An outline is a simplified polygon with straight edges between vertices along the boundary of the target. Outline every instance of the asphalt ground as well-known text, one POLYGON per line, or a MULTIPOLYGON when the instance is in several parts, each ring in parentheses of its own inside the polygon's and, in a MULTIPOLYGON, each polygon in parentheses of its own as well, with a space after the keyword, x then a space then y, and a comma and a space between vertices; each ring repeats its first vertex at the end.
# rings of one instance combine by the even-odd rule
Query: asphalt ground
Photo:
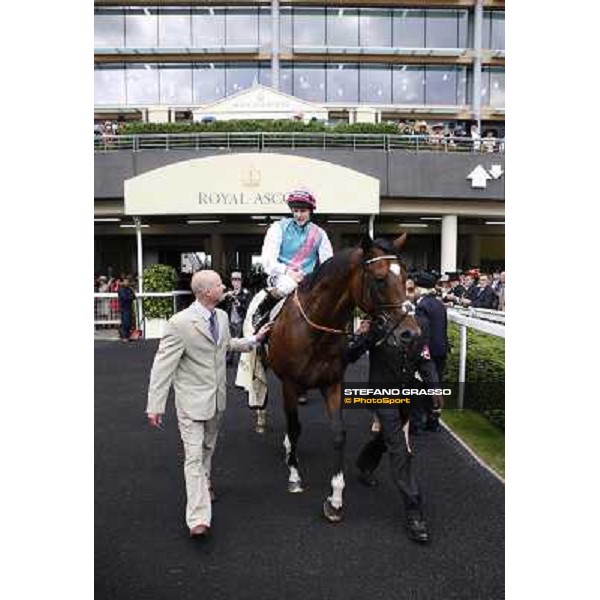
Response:
MULTIPOLYGON (((308 490, 301 494, 287 493, 287 469, 283 461, 284 418, 278 380, 273 376, 269 384, 271 430, 262 435, 254 432, 254 413, 247 408, 244 394, 233 386, 234 372, 229 369, 228 409, 213 461, 213 482, 219 497, 214 506, 212 534, 208 540, 190 540, 184 518, 185 494, 182 465, 183 454, 171 397, 162 431, 149 428, 144 417, 149 373, 158 342, 123 343, 98 340, 95 344, 95 600, 126 600, 309 599, 346 600, 373 598, 380 600, 492 600, 504 598, 504 485, 482 467, 445 432, 421 434, 413 440, 419 478, 433 539, 429 546, 417 546, 404 534, 403 511, 389 476, 389 463, 385 454, 379 469, 380 486, 368 490, 357 481, 354 461, 362 445, 369 439, 370 414, 365 410, 345 411, 347 438, 345 503, 347 516, 341 524, 329 524, 322 516, 322 502, 330 492, 332 441, 322 399, 318 392, 310 392, 308 405, 299 407, 303 426, 299 456, 301 471, 308 490)), ((347 380, 366 381, 366 358, 349 368, 347 380)))

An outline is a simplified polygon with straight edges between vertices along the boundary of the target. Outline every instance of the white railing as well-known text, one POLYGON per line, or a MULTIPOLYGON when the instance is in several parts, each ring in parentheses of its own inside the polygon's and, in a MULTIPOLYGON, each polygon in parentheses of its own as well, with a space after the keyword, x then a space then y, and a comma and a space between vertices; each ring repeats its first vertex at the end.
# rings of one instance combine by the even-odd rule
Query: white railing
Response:
MULTIPOLYGON (((94 293, 94 325, 96 329, 109 328, 114 328, 120 324, 121 318, 118 303, 118 293, 115 292, 111 293, 94 293)), ((143 299, 148 298, 171 298, 173 305, 173 312, 179 312, 181 305, 177 303, 179 298, 184 297, 191 296, 192 291, 175 291, 171 292, 146 292, 136 295, 135 308, 136 306, 134 328, 141 330, 145 335, 145 328, 143 314, 143 299)))
POLYGON ((449 321, 456 323, 459 327, 459 382, 458 409, 464 408, 464 385, 466 378, 467 350, 467 330, 470 328, 494 336, 505 338, 504 312, 485 309, 462 309, 450 308, 447 312, 449 321), (501 318, 502 322, 493 322, 491 319, 496 312, 496 318, 501 318), (482 318, 481 315, 487 316, 487 319, 482 318), (478 312, 480 316, 476 316, 478 312))

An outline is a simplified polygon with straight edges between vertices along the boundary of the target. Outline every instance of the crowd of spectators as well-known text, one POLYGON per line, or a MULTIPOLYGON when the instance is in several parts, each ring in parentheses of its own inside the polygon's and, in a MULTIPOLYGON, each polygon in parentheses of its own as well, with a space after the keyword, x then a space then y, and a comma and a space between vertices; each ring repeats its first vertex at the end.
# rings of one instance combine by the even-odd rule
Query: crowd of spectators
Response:
MULTIPOLYGON (((463 272, 458 271, 447 273, 442 276, 434 272, 437 282, 435 288, 436 295, 448 306, 479 308, 505 311, 505 272, 497 270, 489 273, 474 268, 463 272)), ((415 286, 409 274, 408 289, 415 286)))
POLYGON ((437 146, 442 150, 452 150, 461 147, 471 147, 474 152, 489 153, 504 152, 504 139, 497 127, 489 126, 483 129, 483 137, 476 123, 463 124, 452 122, 439 122, 429 123, 423 120, 416 121, 400 121, 398 125, 399 135, 419 136, 427 145, 437 146))

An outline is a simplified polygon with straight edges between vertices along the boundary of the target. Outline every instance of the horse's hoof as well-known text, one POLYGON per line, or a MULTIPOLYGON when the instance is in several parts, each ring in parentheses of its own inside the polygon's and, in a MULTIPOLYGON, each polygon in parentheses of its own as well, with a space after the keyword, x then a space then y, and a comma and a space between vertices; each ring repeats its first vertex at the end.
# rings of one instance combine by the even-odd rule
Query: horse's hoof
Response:
POLYGON ((289 481, 288 484, 288 492, 293 493, 300 493, 304 492, 304 488, 302 482, 303 481, 289 481))
POLYGON ((336 509, 331 503, 329 499, 326 499, 323 505, 323 512, 326 519, 330 522, 334 523, 341 522, 344 517, 344 510, 343 506, 336 509))

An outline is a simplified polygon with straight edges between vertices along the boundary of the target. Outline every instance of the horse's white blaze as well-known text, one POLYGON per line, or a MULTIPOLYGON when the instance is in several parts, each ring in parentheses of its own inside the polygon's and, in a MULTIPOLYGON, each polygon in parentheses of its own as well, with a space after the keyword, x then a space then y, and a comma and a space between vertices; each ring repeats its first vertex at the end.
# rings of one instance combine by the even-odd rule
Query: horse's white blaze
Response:
POLYGON ((289 470, 290 470, 288 482, 293 483, 301 482, 301 478, 298 471, 295 467, 290 467, 289 470))
POLYGON ((291 443, 287 434, 284 437, 283 445, 284 445, 286 456, 286 460, 289 455, 291 451, 291 443))
POLYGON ((332 477, 331 482, 333 494, 328 499, 333 507, 337 509, 341 508, 343 503, 343 492, 345 485, 344 477, 342 471, 332 477))
POLYGON ((402 428, 404 433, 406 445, 407 449, 409 453, 412 453, 412 451, 409 440, 409 427, 410 423, 408 420, 407 422, 402 428))

